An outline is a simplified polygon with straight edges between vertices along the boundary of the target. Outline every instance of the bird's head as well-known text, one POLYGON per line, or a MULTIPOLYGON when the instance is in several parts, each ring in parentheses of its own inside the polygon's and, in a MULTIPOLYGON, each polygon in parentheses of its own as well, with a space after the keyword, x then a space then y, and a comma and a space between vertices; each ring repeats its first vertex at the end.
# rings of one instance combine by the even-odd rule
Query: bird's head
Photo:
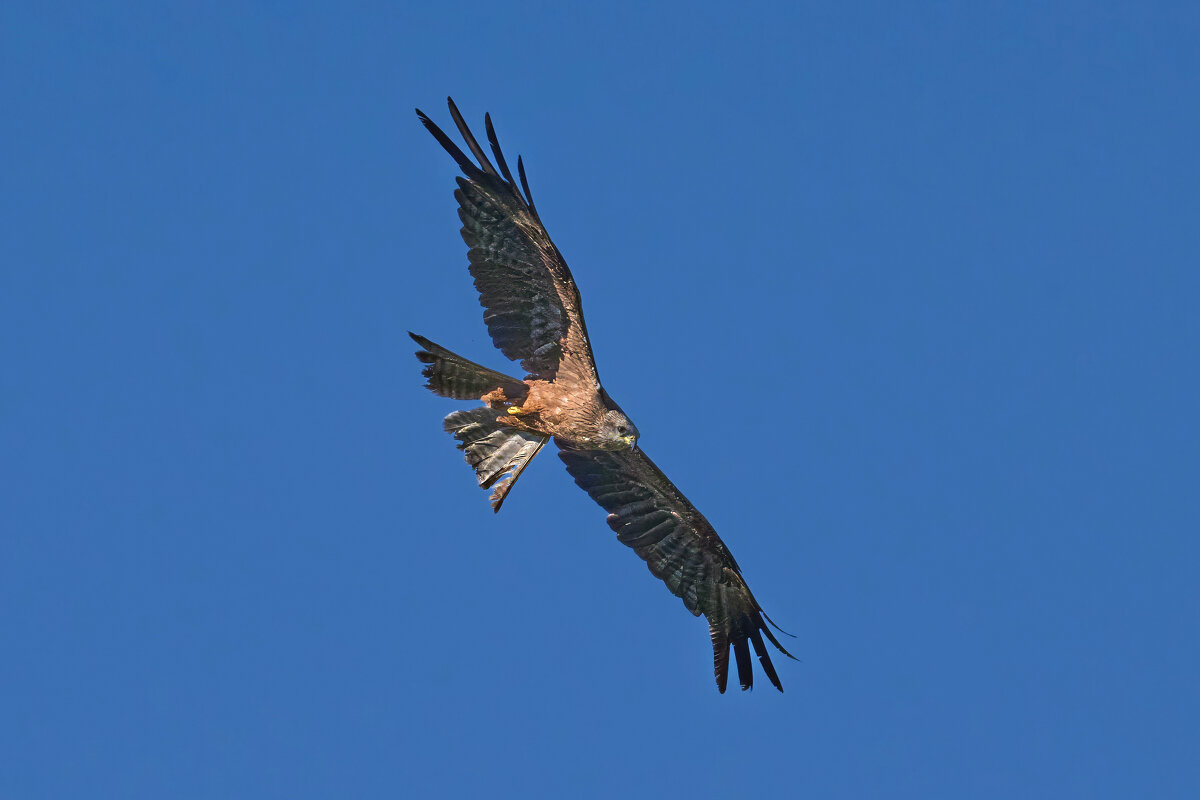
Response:
POLYGON ((599 431, 599 439, 600 449, 613 450, 635 449, 639 434, 638 430, 631 420, 620 410, 614 409, 606 412, 602 420, 599 431))

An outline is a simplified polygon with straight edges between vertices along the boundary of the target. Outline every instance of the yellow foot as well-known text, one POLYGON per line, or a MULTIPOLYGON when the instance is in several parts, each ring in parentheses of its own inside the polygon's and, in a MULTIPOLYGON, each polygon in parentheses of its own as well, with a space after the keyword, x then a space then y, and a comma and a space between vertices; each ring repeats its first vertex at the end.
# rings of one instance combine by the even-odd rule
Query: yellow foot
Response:
POLYGON ((507 413, 511 415, 522 415, 527 413, 523 407, 514 405, 507 408, 507 413))

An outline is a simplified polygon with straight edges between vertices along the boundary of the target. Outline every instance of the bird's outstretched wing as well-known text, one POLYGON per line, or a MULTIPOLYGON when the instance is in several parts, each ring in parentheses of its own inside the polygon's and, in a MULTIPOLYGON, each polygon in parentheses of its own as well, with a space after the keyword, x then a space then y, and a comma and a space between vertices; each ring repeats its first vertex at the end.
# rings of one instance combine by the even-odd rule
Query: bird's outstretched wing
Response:
POLYGON ((455 193, 463 226, 460 233, 469 247, 469 266, 484 309, 484 319, 494 343, 509 359, 519 360, 531 378, 599 384, 584 322, 579 294, 567 265, 540 221, 531 196, 521 159, 517 163, 521 189, 516 184, 498 142, 489 114, 485 116, 486 134, 499 169, 493 165, 471 132, 452 99, 448 99, 450 113, 474 160, 462 151, 427 115, 416 109, 423 124, 463 169, 455 193))
POLYGON ((729 669, 729 649, 733 649, 742 690, 752 688, 751 644, 770 682, 782 692, 782 686, 763 640, 763 633, 779 651, 791 658, 764 622, 765 616, 750 591, 734 559, 710 524, 641 450, 563 450, 559 454, 576 483, 610 514, 606 520, 621 542, 631 547, 693 614, 707 617, 714 651, 715 674, 719 690, 725 692, 729 669))

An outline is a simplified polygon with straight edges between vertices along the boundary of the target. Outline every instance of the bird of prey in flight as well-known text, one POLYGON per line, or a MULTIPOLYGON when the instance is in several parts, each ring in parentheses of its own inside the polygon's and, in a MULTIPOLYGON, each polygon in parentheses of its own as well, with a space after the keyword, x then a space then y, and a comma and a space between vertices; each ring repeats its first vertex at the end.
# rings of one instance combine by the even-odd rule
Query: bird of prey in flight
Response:
POLYGON ((732 647, 742 690, 753 688, 752 646, 769 681, 782 692, 782 686, 762 636, 791 658, 765 623, 773 624, 757 603, 731 553, 709 523, 638 446, 639 430, 601 385, 586 330, 580 296, 567 265, 542 224, 532 199, 522 161, 518 158, 519 187, 501 150, 489 114, 484 118, 494 166, 450 98, 449 111, 470 156, 418 108, 419 119, 462 170, 455 193, 471 271, 484 311, 484 320, 495 346, 509 359, 518 360, 527 375, 521 380, 481 366, 413 333, 428 388, 442 397, 483 402, 482 406, 448 414, 443 427, 457 439, 482 488, 492 488, 491 505, 497 512, 527 465, 552 438, 571 477, 609 514, 607 521, 620 542, 632 548, 694 615, 705 615, 709 624, 718 689, 725 692, 732 647))

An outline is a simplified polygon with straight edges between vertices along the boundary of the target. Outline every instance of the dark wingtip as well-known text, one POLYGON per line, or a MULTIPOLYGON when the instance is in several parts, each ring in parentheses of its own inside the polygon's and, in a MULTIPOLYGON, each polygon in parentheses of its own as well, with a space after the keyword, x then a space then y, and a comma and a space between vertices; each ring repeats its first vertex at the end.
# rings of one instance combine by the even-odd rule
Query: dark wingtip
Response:
POLYGON ((480 169, 485 173, 494 176, 498 174, 471 131, 460 111, 452 99, 448 96, 447 101, 451 116, 460 134, 477 161, 480 169))
POLYGON ((796 635, 790 633, 780 627, 760 608, 759 611, 765 620, 773 627, 781 633, 791 638, 797 638, 796 635))
POLYGON ((797 658, 784 648, 775 636, 771 632, 769 628, 765 627, 760 627, 761 632, 765 634, 770 642, 783 654, 787 657, 795 661, 799 661, 799 659, 797 658))
POLYGON ((717 626, 710 623, 710 636, 713 647, 714 659, 714 671, 719 693, 724 694, 726 690, 729 670, 729 643, 722 630, 717 626))
POLYGON ((446 135, 444 131, 425 114, 420 109, 416 109, 416 113, 424 126, 434 137, 446 152, 450 154, 469 177, 479 172, 479 167, 473 163, 451 139, 446 135))
POLYGON ((748 642, 745 638, 733 641, 733 647, 740 686, 743 691, 753 689, 753 671, 748 642))
POLYGON ((516 194, 516 183, 507 164, 506 160, 500 147, 496 133, 489 113, 485 113, 485 132, 501 173, 503 177, 513 189, 516 194))
POLYGON ((524 192, 526 201, 531 213, 536 217, 538 216, 536 210, 532 197, 523 163, 522 157, 519 154, 517 163, 519 176, 522 188, 524 192))
POLYGON ((754 629, 751 634, 751 640, 755 652, 759 658, 760 664, 771 683, 781 692, 783 691, 782 685, 777 673, 771 660, 769 652, 764 643, 759 629, 754 629))

